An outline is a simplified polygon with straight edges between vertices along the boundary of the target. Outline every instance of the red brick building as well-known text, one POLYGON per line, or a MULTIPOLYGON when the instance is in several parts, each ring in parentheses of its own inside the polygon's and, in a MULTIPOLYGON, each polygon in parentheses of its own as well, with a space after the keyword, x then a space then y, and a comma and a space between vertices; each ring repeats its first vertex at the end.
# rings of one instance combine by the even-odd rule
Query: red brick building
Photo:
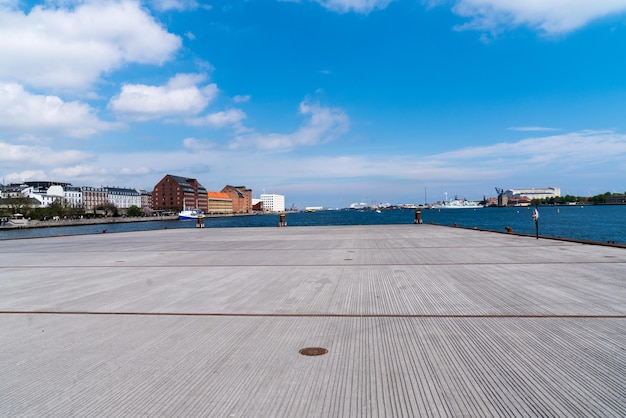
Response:
POLYGON ((166 210, 179 211, 185 208, 197 208, 207 213, 208 203, 207 190, 195 179, 167 174, 154 188, 152 194, 153 208, 159 210, 166 210))
POLYGON ((252 190, 248 189, 244 186, 232 186, 228 185, 223 188, 221 192, 227 194, 232 201, 233 213, 252 213, 252 190))

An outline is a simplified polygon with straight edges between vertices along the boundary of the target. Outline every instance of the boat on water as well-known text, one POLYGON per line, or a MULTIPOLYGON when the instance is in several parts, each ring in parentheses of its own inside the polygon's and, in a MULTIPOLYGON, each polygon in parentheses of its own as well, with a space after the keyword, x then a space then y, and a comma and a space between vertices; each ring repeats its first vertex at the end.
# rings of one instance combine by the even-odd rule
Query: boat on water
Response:
POLYGON ((24 215, 20 214, 21 213, 17 213, 13 215, 13 216, 9 218, 8 223, 9 224, 13 226, 25 226, 29 224, 29 219, 25 218, 24 215))
POLYGON ((452 200, 449 200, 438 203, 431 206, 432 209, 472 209, 483 208, 484 206, 477 202, 463 199, 456 199, 452 200))
POLYGON ((204 212, 199 209, 195 209, 187 208, 178 213, 179 220, 196 220, 200 218, 204 217, 204 212))

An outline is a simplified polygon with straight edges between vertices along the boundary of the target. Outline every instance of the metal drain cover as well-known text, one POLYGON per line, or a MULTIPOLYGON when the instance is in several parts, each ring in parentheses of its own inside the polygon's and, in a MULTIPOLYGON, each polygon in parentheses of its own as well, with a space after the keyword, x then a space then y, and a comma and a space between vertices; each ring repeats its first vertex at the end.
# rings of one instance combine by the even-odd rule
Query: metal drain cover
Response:
POLYGON ((326 354, 328 351, 327 349, 319 347, 308 347, 300 350, 299 351, 300 354, 307 356, 317 356, 326 354))

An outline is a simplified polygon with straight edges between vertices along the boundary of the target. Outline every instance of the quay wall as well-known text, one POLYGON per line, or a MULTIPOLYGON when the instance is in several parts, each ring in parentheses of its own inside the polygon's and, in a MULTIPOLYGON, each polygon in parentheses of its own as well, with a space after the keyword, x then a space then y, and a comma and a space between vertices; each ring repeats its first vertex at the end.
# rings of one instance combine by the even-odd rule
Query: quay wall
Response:
MULTIPOLYGON (((26 225, 14 225, 10 223, 0 226, 0 230, 5 229, 16 229, 37 228, 75 226, 128 223, 135 222, 164 221, 177 220, 179 215, 175 215, 143 217, 109 217, 93 218, 71 219, 49 220, 44 221, 38 220, 30 220, 26 225)), ((203 218, 231 217, 250 216, 257 215, 253 214, 205 214, 203 218)))
POLYGON ((44 221, 38 220, 30 220, 26 225, 13 225, 9 223, 0 227, 0 229, 14 229, 37 228, 68 226, 96 225, 101 224, 112 224, 119 223, 140 222, 155 221, 174 220, 178 218, 177 214, 172 216, 144 217, 111 217, 93 218, 71 219, 49 220, 44 221))

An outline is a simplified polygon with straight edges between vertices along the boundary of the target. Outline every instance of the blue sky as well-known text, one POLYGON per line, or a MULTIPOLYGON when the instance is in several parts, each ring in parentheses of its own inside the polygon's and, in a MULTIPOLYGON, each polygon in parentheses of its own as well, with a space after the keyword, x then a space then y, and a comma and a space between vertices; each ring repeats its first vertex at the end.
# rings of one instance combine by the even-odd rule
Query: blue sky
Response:
POLYGON ((256 197, 264 191, 286 195, 286 205, 345 207, 354 202, 419 203, 444 199, 444 193, 474 199, 495 195, 495 188, 560 187, 563 194, 593 195, 609 191, 626 192, 626 0, 547 0, 522 2, 511 0, 237 0, 198 2, 194 0, 25 2, 0 0, 0 174, 4 183, 49 180, 92 186, 106 185, 150 189, 167 173, 197 178, 207 189, 219 191, 227 184, 248 186, 256 197))

